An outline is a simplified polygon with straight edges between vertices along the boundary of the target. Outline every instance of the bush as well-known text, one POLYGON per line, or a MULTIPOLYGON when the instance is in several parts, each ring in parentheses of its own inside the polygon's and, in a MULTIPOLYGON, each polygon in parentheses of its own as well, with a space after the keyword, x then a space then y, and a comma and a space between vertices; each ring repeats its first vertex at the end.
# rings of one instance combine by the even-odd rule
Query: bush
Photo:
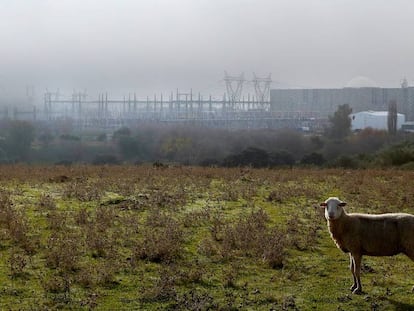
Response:
POLYGON ((278 166, 291 166, 295 164, 295 160, 293 155, 290 152, 282 150, 283 151, 274 152, 270 154, 270 158, 269 165, 273 167, 278 166))
POLYGON ((250 147, 241 152, 240 154, 231 155, 227 157, 223 160, 223 165, 227 167, 250 166, 257 168, 267 167, 269 164, 269 156, 268 152, 262 149, 250 147))
POLYGON ((97 165, 111 164, 114 165, 121 163, 115 155, 107 154, 101 154, 103 155, 98 155, 93 159, 92 164, 97 165))
POLYGON ((414 143, 409 142, 405 142, 400 144, 392 146, 379 154, 379 158, 384 165, 389 165, 400 166, 407 163, 414 161, 414 143))
POLYGON ((325 163, 325 159, 322 154, 314 152, 304 156, 301 160, 300 163, 306 165, 315 165, 320 166, 324 164, 325 163))
POLYGON ((355 169, 359 167, 359 165, 358 161, 354 158, 349 156, 344 156, 344 155, 339 157, 333 162, 333 166, 347 169, 355 169))
POLYGON ((142 233, 143 237, 141 241, 138 242, 133 252, 136 259, 147 259, 153 262, 170 262, 179 257, 182 250, 183 232, 178 223, 170 217, 166 222, 165 226, 161 227, 146 227, 142 233))

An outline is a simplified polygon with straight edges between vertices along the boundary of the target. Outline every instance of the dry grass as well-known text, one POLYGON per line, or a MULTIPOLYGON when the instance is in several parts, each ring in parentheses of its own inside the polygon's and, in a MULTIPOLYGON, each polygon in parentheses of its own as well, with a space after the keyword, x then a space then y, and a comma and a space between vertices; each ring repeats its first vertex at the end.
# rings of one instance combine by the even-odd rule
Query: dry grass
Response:
POLYGON ((148 166, 66 166, 41 167, 17 165, 1 167, 0 177, 0 309, 12 309, 18 302, 23 310, 36 309, 119 309, 232 310, 245 309, 270 310, 288 310, 314 308, 329 311, 332 296, 338 297, 336 309, 358 310, 358 306, 409 310, 414 304, 408 283, 413 281, 405 272, 413 266, 401 259, 391 268, 394 280, 379 277, 384 271, 382 262, 368 261, 365 266, 373 268, 363 276, 366 287, 372 294, 368 297, 344 296, 349 280, 346 255, 342 255, 330 240, 323 218, 315 206, 327 196, 337 195, 348 202, 350 210, 374 212, 399 211, 414 213, 413 172, 368 170, 360 171, 332 170, 268 170, 168 167, 160 169, 148 166), (393 301, 389 299, 387 288, 392 288, 393 301))

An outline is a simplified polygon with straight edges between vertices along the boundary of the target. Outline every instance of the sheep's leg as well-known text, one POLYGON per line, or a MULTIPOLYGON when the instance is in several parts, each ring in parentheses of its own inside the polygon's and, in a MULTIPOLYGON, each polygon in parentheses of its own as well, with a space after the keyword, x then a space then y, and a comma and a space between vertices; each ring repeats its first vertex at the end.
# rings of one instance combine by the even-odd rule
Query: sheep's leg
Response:
POLYGON ((354 259, 351 253, 350 256, 350 268, 353 278, 353 284, 350 289, 353 292, 357 287, 357 280, 355 274, 355 264, 354 259))
POLYGON ((353 258, 354 272, 353 277, 354 275, 354 283, 356 280, 356 286, 352 292, 352 293, 357 294, 363 293, 362 292, 362 287, 360 279, 360 275, 361 267, 362 256, 358 254, 353 254, 352 257, 353 258))

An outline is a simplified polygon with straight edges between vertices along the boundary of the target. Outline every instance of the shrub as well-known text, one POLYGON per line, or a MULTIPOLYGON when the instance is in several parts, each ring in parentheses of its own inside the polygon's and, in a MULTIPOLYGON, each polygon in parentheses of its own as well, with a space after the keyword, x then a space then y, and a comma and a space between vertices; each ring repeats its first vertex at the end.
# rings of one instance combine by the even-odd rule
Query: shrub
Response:
POLYGON ((93 159, 92 164, 97 165, 111 164, 114 165, 119 164, 120 162, 116 156, 111 154, 101 154, 103 155, 98 155, 93 159))
POLYGON ((400 144, 392 146, 380 153, 379 157, 384 165, 390 165, 399 166, 414 161, 414 143, 406 142, 400 144))
POLYGON ((170 217, 168 221, 163 227, 146 227, 142 233, 142 239, 137 244, 133 252, 135 258, 142 259, 147 259, 154 262, 169 262, 179 257, 182 250, 183 232, 178 223, 170 217))
POLYGON ((359 164, 357 160, 353 157, 343 155, 343 156, 338 157, 333 163, 333 166, 348 169, 354 169, 358 168, 359 164))
POLYGON ((285 249, 287 244, 286 239, 286 233, 278 228, 267 228, 268 216, 262 209, 253 211, 246 217, 241 218, 233 224, 229 223, 225 224, 223 229, 221 245, 221 253, 223 257, 229 257, 236 253, 236 255, 244 255, 263 259, 273 268, 279 268, 283 266, 283 261, 285 257, 285 249))
POLYGON ((293 155, 290 152, 282 150, 283 151, 272 152, 270 155, 270 160, 269 162, 270 166, 274 167, 277 166, 291 166, 295 164, 295 160, 293 155))
POLYGON ((250 147, 241 152, 240 154, 231 155, 227 157, 223 160, 223 165, 227 167, 250 166, 257 168, 265 167, 269 165, 269 156, 268 152, 262 149, 250 147))
POLYGON ((324 164, 325 162, 325 160, 322 154, 314 152, 304 156, 301 160, 300 163, 306 165, 315 165, 320 166, 324 164))
POLYGON ((83 252, 83 243, 81 237, 77 232, 72 229, 66 228, 66 230, 59 232, 53 232, 49 238, 46 247, 46 261, 47 265, 51 268, 57 268, 65 272, 76 271, 79 267, 79 261, 81 256, 83 252))

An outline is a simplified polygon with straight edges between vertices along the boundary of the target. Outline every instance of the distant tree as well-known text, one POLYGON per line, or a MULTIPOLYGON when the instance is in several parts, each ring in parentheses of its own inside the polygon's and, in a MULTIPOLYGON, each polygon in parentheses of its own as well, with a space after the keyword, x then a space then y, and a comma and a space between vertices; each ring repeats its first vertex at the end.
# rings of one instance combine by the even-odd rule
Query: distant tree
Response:
POLYGON ((50 144, 54 139, 54 137, 50 130, 45 130, 38 136, 38 140, 42 143, 43 147, 48 147, 50 144))
POLYGON ((31 145, 35 138, 35 129, 33 125, 29 122, 25 121, 12 121, 8 130, 5 142, 6 147, 8 152, 10 156, 17 160, 27 160, 31 145))
POLYGON ((324 141, 320 138, 322 137, 316 136, 311 136, 309 140, 310 142, 310 148, 313 150, 319 150, 323 148, 324 146, 324 141))
POLYGON ((102 133, 97 136, 97 141, 102 142, 103 142, 107 141, 107 137, 106 133, 102 133))
POLYGON ((223 161, 223 166, 230 167, 247 166, 251 166, 256 168, 260 168, 269 166, 269 153, 266 151, 258 148, 250 147, 240 153, 227 156, 223 161))
POLYGON ((351 120, 350 115, 352 112, 352 108, 347 104, 343 104, 345 105, 340 105, 334 115, 329 117, 329 119, 331 126, 329 129, 329 137, 336 139, 341 140, 350 134, 351 124, 351 120))
POLYGON ((397 104, 395 100, 391 100, 388 107, 388 133, 391 135, 395 135, 397 132, 397 119, 398 115, 397 110, 397 104))
POLYGON ((81 141, 81 138, 78 136, 73 135, 69 134, 63 134, 59 137, 62 141, 66 141, 79 142, 81 141))
POLYGON ((312 152, 312 153, 306 155, 301 159, 300 163, 306 165, 315 165, 319 166, 324 164, 325 162, 325 160, 322 154, 316 152, 312 152))
POLYGON ((98 155, 93 159, 92 164, 96 165, 113 164, 111 165, 119 164, 119 161, 115 155, 109 154, 100 154, 102 155, 98 155))
POLYGON ((127 127, 121 127, 113 133, 113 139, 117 139, 124 136, 131 136, 131 130, 127 127))
POLYGON ((293 166, 295 163, 295 159, 291 152, 284 150, 279 151, 270 153, 269 158, 269 162, 270 166, 274 167, 277 166, 293 166))
POLYGON ((140 152, 140 146, 139 142, 136 138, 128 136, 119 136, 117 140, 118 146, 121 153, 124 158, 129 159, 134 158, 138 156, 140 152))

